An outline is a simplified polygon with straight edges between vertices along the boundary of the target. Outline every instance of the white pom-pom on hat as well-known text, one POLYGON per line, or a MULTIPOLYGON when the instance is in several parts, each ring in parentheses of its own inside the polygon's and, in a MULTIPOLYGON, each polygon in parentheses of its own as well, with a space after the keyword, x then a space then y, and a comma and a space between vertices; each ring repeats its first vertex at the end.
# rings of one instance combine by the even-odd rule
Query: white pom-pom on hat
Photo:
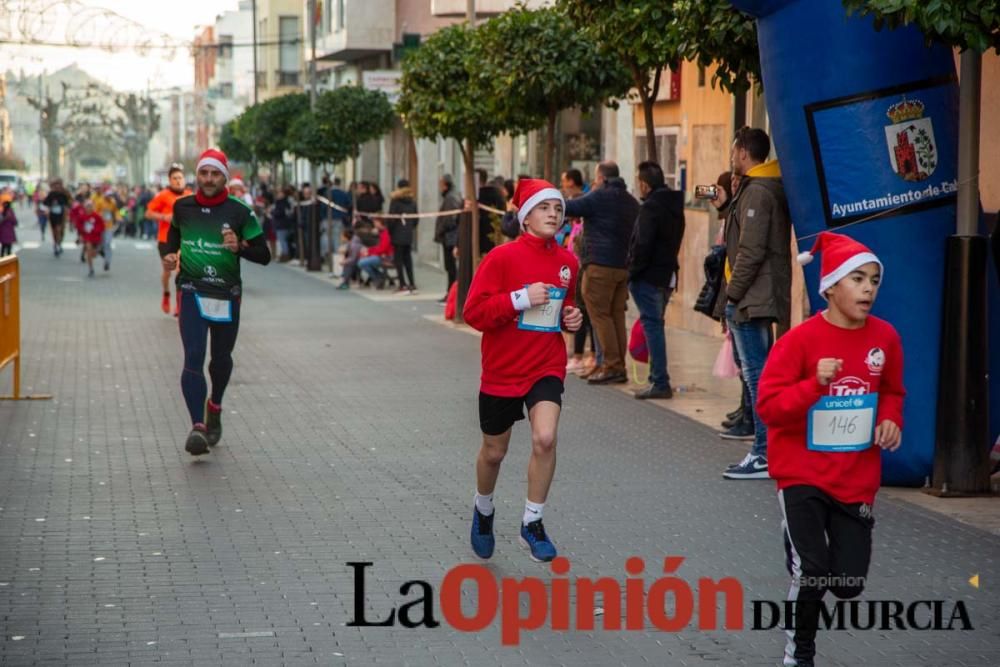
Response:
POLYGON ((812 262, 814 258, 813 254, 807 251, 797 254, 797 260, 798 264, 804 266, 812 262))

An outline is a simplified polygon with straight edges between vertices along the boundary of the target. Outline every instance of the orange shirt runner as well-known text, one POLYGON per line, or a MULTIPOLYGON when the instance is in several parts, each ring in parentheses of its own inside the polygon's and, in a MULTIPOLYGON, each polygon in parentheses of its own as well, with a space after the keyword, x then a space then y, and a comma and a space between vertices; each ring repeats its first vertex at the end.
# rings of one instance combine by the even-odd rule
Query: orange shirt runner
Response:
MULTIPOLYGON (((188 189, 179 194, 169 188, 165 188, 158 193, 150 202, 147 207, 148 212, 172 216, 175 201, 181 197, 191 195, 192 191, 188 189)), ((169 219, 165 220, 160 219, 158 222, 158 234, 157 239, 159 243, 166 243, 171 223, 169 219)))

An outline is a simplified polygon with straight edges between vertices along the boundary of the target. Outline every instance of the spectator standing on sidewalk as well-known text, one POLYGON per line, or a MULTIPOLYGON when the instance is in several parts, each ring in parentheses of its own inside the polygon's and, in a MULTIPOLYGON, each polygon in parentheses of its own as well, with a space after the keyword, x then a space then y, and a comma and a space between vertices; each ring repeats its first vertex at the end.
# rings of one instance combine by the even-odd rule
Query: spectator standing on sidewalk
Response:
MULTIPOLYGON (((754 423, 748 386, 741 373, 739 377, 742 389, 740 405, 734 410, 726 414, 726 419, 720 424, 726 431, 726 438, 752 440, 754 435, 754 423)), ((718 218, 722 221, 715 244, 721 246, 725 246, 724 227, 733 198, 732 194, 739 189, 740 177, 730 170, 721 173, 716 183, 721 192, 715 199, 709 202, 718 209, 718 218)), ((741 367, 738 351, 735 345, 731 345, 733 362, 737 368, 741 367)), ((722 323, 723 334, 730 335, 724 317, 720 311, 716 314, 722 323)))
MULTIPOLYGON (((487 180, 487 172, 483 169, 477 169, 479 185, 476 197, 478 203, 504 212, 507 201, 501 189, 487 180)), ((478 218, 479 222, 479 248, 480 256, 483 256, 490 251, 497 245, 496 241, 494 223, 499 227, 502 215, 480 209, 478 218)))
POLYGON ((722 475, 728 479, 752 479, 767 478, 767 429, 755 410, 759 380, 774 340, 773 327, 776 323, 780 332, 788 329, 791 312, 791 234, 790 215, 777 161, 768 159, 771 146, 768 135, 761 129, 744 127, 737 132, 732 148, 731 157, 734 174, 740 176, 740 184, 730 205, 725 227, 726 262, 724 274, 725 289, 721 291, 717 311, 721 306, 740 358, 743 377, 748 386, 755 430, 752 448, 743 460, 729 467, 722 475))
MULTIPOLYGON (((458 229, 461 213, 446 214, 436 218, 434 241, 442 245, 443 255, 443 263, 447 276, 447 284, 444 297, 439 300, 440 304, 446 302, 448 292, 457 278, 457 266, 454 251, 458 242, 458 229)), ((442 201, 440 211, 453 211, 463 209, 463 201, 457 192, 452 177, 446 173, 440 180, 439 185, 442 201)))
MULTIPOLYGON (((388 218, 388 229, 392 244, 396 271, 400 282, 397 292, 408 292, 412 294, 416 293, 416 288, 413 269, 412 250, 413 241, 416 233, 417 218, 388 218)), ((389 213, 394 215, 409 214, 418 214, 418 208, 414 198, 414 192, 406 179, 400 179, 397 184, 397 189, 390 194, 389 213)))
MULTIPOLYGON (((592 341, 592 350, 596 353, 596 347, 594 343, 594 333, 582 297, 581 281, 586 266, 582 228, 583 222, 578 218, 566 218, 570 227, 569 240, 566 247, 577 257, 580 269, 578 273, 576 293, 581 296, 577 301, 577 306, 581 311, 583 318, 581 326, 573 335, 573 358, 567 363, 567 372, 580 374, 584 378, 583 373, 588 370, 583 358, 587 337, 592 341)), ((583 180, 582 173, 577 169, 571 168, 561 174, 560 189, 566 201, 583 196, 583 180)))
POLYGON ((583 277, 583 299, 604 356, 604 364, 588 377, 588 384, 626 383, 625 355, 627 344, 625 321, 628 276, 627 259, 632 232, 639 210, 639 203, 627 191, 625 182, 620 178, 618 165, 610 160, 597 165, 593 191, 582 197, 566 202, 566 216, 583 218, 586 252, 589 262, 583 277))
POLYGON ((647 161, 640 163, 638 170, 638 187, 642 202, 633 234, 629 254, 629 290, 639 311, 641 324, 649 351, 650 385, 634 394, 637 399, 668 399, 672 397, 667 361, 664 314, 677 281, 678 257, 685 227, 683 193, 673 190, 666 185, 662 169, 656 162, 647 161))
POLYGON ((0 215, 0 257, 6 256, 12 254, 12 247, 17 242, 15 228, 18 222, 10 199, 4 198, 2 205, 2 215, 0 215))
POLYGON ((273 205, 272 213, 278 245, 279 255, 278 262, 288 262, 291 257, 291 247, 290 238, 295 230, 296 223, 295 210, 295 189, 289 185, 285 185, 279 192, 278 196, 273 205))
POLYGON ((350 226, 352 203, 351 195, 341 187, 342 183, 340 178, 335 177, 332 182, 332 186, 328 190, 327 198, 333 203, 331 214, 334 223, 333 228, 334 253, 339 249, 339 241, 344 229, 350 226))

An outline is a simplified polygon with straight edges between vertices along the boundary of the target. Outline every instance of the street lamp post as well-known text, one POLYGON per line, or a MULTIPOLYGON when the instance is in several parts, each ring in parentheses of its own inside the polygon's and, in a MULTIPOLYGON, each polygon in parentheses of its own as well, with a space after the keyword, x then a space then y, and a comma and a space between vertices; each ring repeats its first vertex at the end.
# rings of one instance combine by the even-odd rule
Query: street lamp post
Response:
MULTIPOLYGON (((322 260, 319 246, 320 236, 317 216, 318 200, 317 168, 315 163, 310 159, 312 195, 312 204, 310 208, 309 231, 309 255, 307 259, 307 271, 322 271, 322 260)), ((317 91, 316 68, 316 0, 309 0, 307 20, 309 24, 311 51, 309 67, 310 89, 310 112, 315 113, 317 91)))

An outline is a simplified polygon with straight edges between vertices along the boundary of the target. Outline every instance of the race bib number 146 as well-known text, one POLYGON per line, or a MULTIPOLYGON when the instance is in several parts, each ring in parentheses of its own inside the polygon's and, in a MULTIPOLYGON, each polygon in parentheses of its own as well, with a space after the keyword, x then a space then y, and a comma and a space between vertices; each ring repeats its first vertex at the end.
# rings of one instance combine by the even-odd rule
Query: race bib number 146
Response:
POLYGON ((822 398, 813 405, 808 414, 807 444, 810 451, 837 452, 862 451, 872 445, 878 402, 878 393, 870 393, 854 396, 827 396, 822 398))

